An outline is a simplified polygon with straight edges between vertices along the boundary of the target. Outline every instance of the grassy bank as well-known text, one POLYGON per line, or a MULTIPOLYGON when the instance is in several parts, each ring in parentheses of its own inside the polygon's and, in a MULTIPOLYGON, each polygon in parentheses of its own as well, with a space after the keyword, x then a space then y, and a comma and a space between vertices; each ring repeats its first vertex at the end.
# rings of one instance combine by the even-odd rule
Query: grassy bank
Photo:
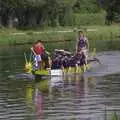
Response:
MULTIPOLYGON (((60 41, 68 40, 75 41, 76 39, 76 33, 74 28, 72 27, 59 27, 55 28, 50 28, 39 30, 31 30, 23 31, 12 29, 0 29, 0 45, 6 44, 10 44, 25 43, 30 43, 35 41, 39 39, 40 39, 44 41, 54 41, 55 39, 55 42, 60 41)), ((87 32, 85 32, 92 46, 92 47, 98 44, 102 44, 101 41, 119 41, 120 39, 120 26, 116 25, 108 26, 99 26, 95 25, 97 26, 81 26, 78 28, 86 29, 87 27, 87 32)), ((103 45, 104 47, 104 44, 103 45)))

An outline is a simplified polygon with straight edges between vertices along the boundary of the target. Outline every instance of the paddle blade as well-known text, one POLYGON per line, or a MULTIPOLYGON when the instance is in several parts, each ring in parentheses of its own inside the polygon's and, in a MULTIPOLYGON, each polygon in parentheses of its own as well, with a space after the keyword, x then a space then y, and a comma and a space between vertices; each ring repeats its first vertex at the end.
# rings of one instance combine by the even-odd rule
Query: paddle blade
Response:
POLYGON ((94 58, 96 55, 96 48, 93 48, 92 55, 94 58))

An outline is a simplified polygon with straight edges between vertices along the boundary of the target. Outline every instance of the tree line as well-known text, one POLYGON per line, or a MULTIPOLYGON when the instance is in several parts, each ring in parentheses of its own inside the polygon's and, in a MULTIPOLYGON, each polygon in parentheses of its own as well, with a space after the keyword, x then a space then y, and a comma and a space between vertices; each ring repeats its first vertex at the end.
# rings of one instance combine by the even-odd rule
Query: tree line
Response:
POLYGON ((10 27, 10 28, 16 26, 19 28, 26 27, 36 27, 45 25, 46 26, 64 26, 66 25, 66 21, 68 21, 71 19, 72 15, 72 13, 81 13, 88 12, 93 13, 100 12, 101 9, 103 9, 107 11, 106 19, 111 21, 119 12, 120 14, 120 10, 119 8, 120 4, 119 0, 0 0, 0 24, 1 26, 10 27))
POLYGON ((113 21, 118 22, 120 22, 120 0, 99 0, 100 3, 103 9, 104 8, 105 9, 107 14, 106 15, 105 19, 105 23, 109 25, 110 23, 111 25, 113 21))

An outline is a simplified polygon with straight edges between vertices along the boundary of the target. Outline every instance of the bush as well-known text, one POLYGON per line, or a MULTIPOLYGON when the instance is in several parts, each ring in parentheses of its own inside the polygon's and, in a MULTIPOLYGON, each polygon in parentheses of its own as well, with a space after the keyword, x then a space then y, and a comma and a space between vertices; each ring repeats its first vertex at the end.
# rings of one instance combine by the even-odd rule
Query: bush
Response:
POLYGON ((73 20, 71 21, 73 21, 72 25, 75 26, 88 25, 103 25, 105 23, 104 20, 105 14, 101 13, 87 13, 79 14, 81 13, 77 14, 74 13, 73 16, 73 20))

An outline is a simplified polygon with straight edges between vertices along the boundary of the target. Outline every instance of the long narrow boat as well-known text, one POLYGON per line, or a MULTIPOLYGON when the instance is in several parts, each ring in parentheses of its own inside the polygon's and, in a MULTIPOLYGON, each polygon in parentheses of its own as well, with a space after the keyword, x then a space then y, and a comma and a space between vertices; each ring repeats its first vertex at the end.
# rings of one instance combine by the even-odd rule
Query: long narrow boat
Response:
POLYGON ((35 78, 39 79, 44 77, 59 76, 70 75, 77 74, 81 75, 85 72, 91 68, 91 64, 90 63, 95 61, 99 63, 99 60, 95 57, 91 59, 89 59, 87 63, 89 64, 85 65, 81 66, 83 67, 77 66, 79 67, 71 67, 63 69, 42 69, 34 71, 33 68, 33 64, 32 66, 31 62, 27 62, 27 61, 26 59, 25 69, 27 70, 27 74, 28 73, 35 75, 35 78))
MULTIPOLYGON (((63 70, 64 69, 42 69, 34 71, 33 72, 32 68, 27 72, 34 75, 36 80, 39 80, 44 78, 45 79, 49 77, 55 76, 59 76, 60 78, 60 76, 73 75, 77 74, 82 75, 85 71, 86 73, 86 70, 90 69, 90 65, 86 65, 88 66, 78 67, 79 68, 74 67, 70 67, 63 70)), ((26 67, 30 67, 28 68, 32 67, 30 64, 26 67)))

